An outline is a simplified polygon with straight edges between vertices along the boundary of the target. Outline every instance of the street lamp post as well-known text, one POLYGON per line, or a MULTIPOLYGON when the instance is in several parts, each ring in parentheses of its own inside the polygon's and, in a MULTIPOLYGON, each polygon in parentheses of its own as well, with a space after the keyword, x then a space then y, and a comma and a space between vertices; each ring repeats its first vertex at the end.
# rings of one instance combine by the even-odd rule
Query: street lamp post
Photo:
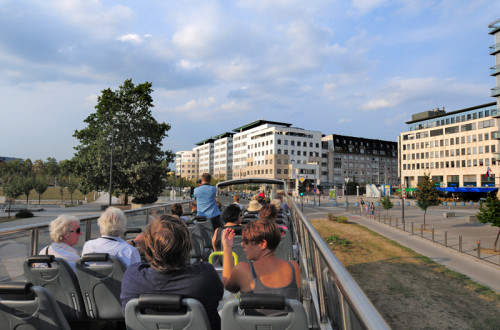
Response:
POLYGON ((350 180, 349 178, 345 178, 345 188, 346 204, 346 212, 348 208, 348 183, 350 180))
POLYGON ((357 197, 359 197, 359 185, 356 187, 357 191, 357 197))
POLYGON ((112 204, 112 191, 113 187, 112 180, 113 160, 114 139, 114 121, 116 120, 116 116, 112 118, 111 127, 111 139, 110 152, 110 166, 109 189, 109 206, 113 205, 112 204))

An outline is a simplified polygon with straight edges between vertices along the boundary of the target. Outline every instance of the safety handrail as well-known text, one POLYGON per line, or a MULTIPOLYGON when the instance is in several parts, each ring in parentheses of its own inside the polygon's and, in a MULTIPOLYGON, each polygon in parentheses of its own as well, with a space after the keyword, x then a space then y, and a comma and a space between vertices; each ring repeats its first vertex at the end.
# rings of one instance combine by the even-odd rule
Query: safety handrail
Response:
POLYGON ((385 321, 329 247, 291 198, 287 196, 287 202, 289 206, 294 230, 297 238, 297 243, 301 257, 301 268, 304 277, 308 282, 310 287, 308 291, 309 297, 314 306, 315 316, 318 322, 317 328, 326 329, 352 329, 356 328, 371 329, 391 329, 385 321), (336 297, 329 292, 327 275, 332 277, 332 284, 339 293, 336 297), (332 306, 339 306, 336 314, 332 306))

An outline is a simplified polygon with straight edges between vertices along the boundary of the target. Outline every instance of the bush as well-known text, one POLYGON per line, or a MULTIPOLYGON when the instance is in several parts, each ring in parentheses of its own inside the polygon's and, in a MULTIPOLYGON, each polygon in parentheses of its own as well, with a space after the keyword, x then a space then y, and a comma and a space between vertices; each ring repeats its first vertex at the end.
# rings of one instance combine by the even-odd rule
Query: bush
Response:
POLYGON ((328 214, 328 220, 340 223, 348 223, 348 218, 344 216, 333 216, 335 215, 331 214, 332 213, 328 214))
POLYGON ((132 203, 137 204, 151 204, 155 203, 158 199, 157 196, 147 196, 145 197, 135 197, 132 201, 132 203))
POLYGON ((33 213, 31 211, 24 209, 15 214, 15 218, 29 218, 34 217, 33 213))
POLYGON ((332 235, 326 238, 326 241, 333 250, 336 247, 340 248, 343 251, 350 251, 352 248, 352 242, 346 239, 342 238, 335 234, 332 235))

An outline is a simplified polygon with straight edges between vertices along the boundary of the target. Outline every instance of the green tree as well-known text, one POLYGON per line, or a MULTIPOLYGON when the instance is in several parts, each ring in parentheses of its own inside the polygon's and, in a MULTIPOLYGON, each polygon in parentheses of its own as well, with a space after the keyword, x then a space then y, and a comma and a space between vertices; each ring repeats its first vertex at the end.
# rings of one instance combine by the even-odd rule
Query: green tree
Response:
POLYGON ((38 194, 39 198, 39 204, 41 204, 41 197, 45 192, 48 188, 49 184, 48 183, 48 177, 46 176, 40 175, 42 176, 37 176, 34 180, 34 182, 33 187, 38 194))
POLYGON ((388 214, 388 210, 394 207, 394 205, 389 195, 385 195, 380 201, 381 204, 386 211, 387 215, 388 214))
MULTIPOLYGON (((492 226, 500 227, 500 202, 495 193, 490 193, 487 197, 485 202, 480 204, 480 208, 476 214, 477 219, 482 223, 491 223, 492 226)), ((499 229, 495 240, 493 248, 494 252, 498 251, 497 250, 497 244, 499 239, 500 233, 500 229, 499 229)))
POLYGON ((49 184, 53 184, 55 185, 56 180, 60 170, 59 165, 56 159, 49 156, 44 164, 44 169, 46 174, 50 177, 50 181, 49 184))
POLYGON ((76 130, 74 135, 81 143, 75 148, 77 152, 73 158, 76 173, 81 179, 83 185, 93 190, 107 191, 115 195, 124 194, 127 205, 129 195, 139 199, 158 197, 166 186, 167 164, 173 161, 173 153, 169 151, 161 151, 162 142, 170 129, 170 125, 157 122, 150 112, 153 105, 152 95, 152 84, 148 82, 135 86, 129 78, 118 90, 105 89, 98 98, 98 103, 95 107, 96 111, 83 121, 88 125, 81 130, 76 130), (109 191, 110 181, 110 171, 112 175, 112 191, 109 191))
POLYGON ((434 183, 430 178, 430 173, 424 173, 422 180, 418 183, 416 192, 415 190, 416 204, 417 206, 424 211, 424 222, 423 224, 425 229, 426 223, 426 213, 428 208, 432 206, 436 206, 441 204, 441 202, 438 198, 438 190, 434 187, 434 183))
POLYGON ((21 177, 20 175, 22 191, 23 193, 26 197, 26 203, 28 206, 29 202, 29 195, 31 191, 34 187, 34 180, 32 176, 30 175, 22 175, 21 177))
POLYGON ((19 175, 15 175, 7 177, 4 180, 3 187, 3 191, 4 195, 8 197, 9 199, 8 218, 10 218, 10 212, 12 201, 19 197, 23 193, 22 184, 22 177, 19 175))

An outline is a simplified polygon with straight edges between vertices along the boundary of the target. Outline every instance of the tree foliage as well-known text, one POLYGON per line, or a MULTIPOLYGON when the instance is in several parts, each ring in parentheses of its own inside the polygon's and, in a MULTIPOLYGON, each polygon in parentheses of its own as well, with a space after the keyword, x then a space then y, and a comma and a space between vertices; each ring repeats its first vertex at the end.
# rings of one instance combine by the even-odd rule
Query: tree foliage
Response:
POLYGON ((386 211, 387 214, 388 212, 388 210, 394 207, 394 205, 389 195, 385 195, 380 201, 381 204, 386 211))
POLYGON ((41 197, 45 192, 48 188, 49 184, 48 183, 48 177, 44 175, 40 175, 40 176, 35 177, 33 185, 33 187, 38 194, 39 196, 39 205, 41 202, 41 197))
POLYGON ((424 229, 427 222, 425 222, 427 209, 432 206, 436 206, 442 204, 438 197, 438 190, 434 186, 434 184, 430 177, 430 173, 424 173, 422 180, 418 183, 417 187, 417 191, 415 191, 416 205, 424 211, 424 229))
MULTIPOLYGON (((495 193, 488 194, 485 202, 480 204, 479 210, 476 214, 477 219, 482 223, 491 223, 492 226, 500 227, 500 201, 495 193)), ((499 230, 494 243, 493 250, 496 252, 497 245, 500 234, 500 228, 499 230)))
POLYGON ((76 130, 74 135, 79 141, 73 161, 75 171, 82 180, 82 184, 89 189, 109 191, 111 156, 112 158, 112 191, 114 195, 124 194, 126 202, 128 196, 143 198, 151 196, 159 196, 166 185, 167 164, 173 160, 173 152, 161 150, 162 142, 170 128, 169 124, 157 122, 150 112, 153 105, 152 95, 152 84, 148 82, 135 86, 129 78, 118 90, 105 89, 98 98, 98 103, 95 107, 96 111, 83 121, 88 125, 81 130, 76 130))
POLYGON ((3 192, 9 199, 8 218, 10 218, 10 212, 12 200, 15 199, 20 196, 23 192, 22 182, 22 178, 19 176, 11 176, 9 177, 5 177, 4 179, 2 189, 3 187, 3 192))

